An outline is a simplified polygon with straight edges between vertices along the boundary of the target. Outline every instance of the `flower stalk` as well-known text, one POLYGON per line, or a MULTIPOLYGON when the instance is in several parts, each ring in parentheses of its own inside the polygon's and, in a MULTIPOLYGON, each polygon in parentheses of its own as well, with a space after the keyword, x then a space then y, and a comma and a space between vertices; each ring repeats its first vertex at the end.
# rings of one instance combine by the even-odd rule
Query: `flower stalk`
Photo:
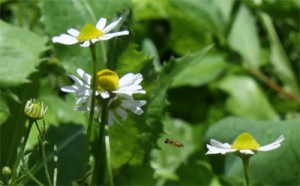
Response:
POLYGON ((106 154, 107 166, 108 170, 108 174, 109 182, 110 186, 113 186, 114 184, 113 180, 112 163, 111 157, 110 142, 109 131, 109 127, 106 123, 105 128, 105 142, 106 154))
POLYGON ((91 184, 94 185, 100 185, 104 183, 105 172, 106 168, 106 163, 105 159, 106 155, 106 148, 103 148, 104 143, 104 133, 105 127, 108 123, 108 118, 109 110, 108 105, 109 99, 102 99, 101 121, 100 125, 99 134, 97 142, 96 151, 96 157, 94 170, 93 172, 91 184))
POLYGON ((10 180, 10 185, 14 185, 15 183, 14 184, 17 174, 17 170, 21 161, 22 157, 23 159, 24 152, 26 145, 30 132, 32 126, 34 122, 34 120, 33 119, 29 119, 29 122, 26 133, 24 138, 22 138, 20 147, 20 151, 19 152, 15 163, 13 169, 12 176, 10 180))
POLYGON ((246 185, 249 186, 251 185, 250 182, 248 171, 249 169, 249 160, 251 156, 244 156, 243 158, 242 156, 243 166, 244 172, 246 181, 246 185))
POLYGON ((83 185, 85 182, 86 169, 88 158, 88 154, 90 142, 91 135, 94 117, 95 100, 96 88, 96 72, 97 74, 96 65, 96 53, 95 49, 96 45, 95 44, 91 44, 90 46, 90 50, 92 57, 93 68, 92 89, 92 94, 90 111, 88 125, 87 132, 85 140, 83 153, 82 166, 82 172, 81 179, 83 185))

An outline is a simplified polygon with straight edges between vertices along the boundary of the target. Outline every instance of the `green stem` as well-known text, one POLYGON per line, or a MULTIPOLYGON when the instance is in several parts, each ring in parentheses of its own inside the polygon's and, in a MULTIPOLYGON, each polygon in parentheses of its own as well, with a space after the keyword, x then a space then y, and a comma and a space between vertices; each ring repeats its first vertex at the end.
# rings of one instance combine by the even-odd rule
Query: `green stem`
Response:
MULTIPOLYGON (((44 186, 44 184, 40 182, 37 178, 32 175, 31 172, 25 164, 26 163, 23 163, 24 167, 23 165, 24 172, 25 171, 27 176, 39 186, 44 186)), ((23 162, 23 157, 22 160, 23 162)))
MULTIPOLYGON (((49 172, 48 171, 47 160, 45 150, 45 142, 46 144, 45 137, 45 133, 40 130, 40 129, 36 121, 35 122, 35 123, 39 133, 39 137, 41 149, 43 161, 45 172, 47 179, 49 185, 52 186, 52 184, 49 172)), ((45 121, 43 120, 44 125, 45 125, 45 121)), ((46 129, 44 127, 43 131, 46 129)))
POLYGON ((104 138, 104 130, 105 126, 108 122, 108 103, 109 99, 102 99, 102 104, 101 121, 99 133, 99 139, 98 137, 96 148, 97 146, 95 160, 95 165, 92 177, 91 185, 100 185, 104 183, 104 178, 106 165, 104 164, 106 163, 105 158, 106 150, 107 149, 103 148, 104 142, 103 144, 104 138))
POLYGON ((110 143, 109 132, 109 127, 107 124, 105 127, 105 140, 106 156, 107 162, 108 172, 109 182, 111 186, 113 186, 114 185, 113 178, 112 168, 111 157, 110 143))
POLYGON ((249 167, 249 161, 250 157, 242 157, 244 172, 246 181, 246 185, 248 186, 252 185, 250 183, 248 171, 249 167))
POLYGON ((88 158, 88 154, 90 142, 92 128, 93 124, 94 114, 95 101, 96 83, 96 71, 97 73, 96 66, 96 56, 95 47, 97 47, 93 44, 91 44, 90 47, 93 63, 93 69, 92 84, 91 82, 92 88, 92 94, 91 105, 88 124, 87 132, 84 145, 83 155, 82 164, 82 168, 81 183, 84 184, 85 184, 86 167, 87 165, 88 158))
POLYGON ((12 176, 10 180, 10 184, 12 185, 16 184, 14 182, 16 178, 17 174, 17 169, 19 165, 21 160, 23 157, 25 147, 30 133, 31 128, 33 124, 34 120, 29 119, 29 123, 25 136, 21 142, 19 154, 18 155, 15 163, 13 169, 12 176))

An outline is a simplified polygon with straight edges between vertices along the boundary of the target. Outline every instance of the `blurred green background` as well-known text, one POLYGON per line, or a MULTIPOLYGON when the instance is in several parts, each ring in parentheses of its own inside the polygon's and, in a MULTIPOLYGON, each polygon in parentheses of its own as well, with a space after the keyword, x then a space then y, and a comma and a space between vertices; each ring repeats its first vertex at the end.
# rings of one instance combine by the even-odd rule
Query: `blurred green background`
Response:
MULTIPOLYGON (((91 73, 91 59, 89 50, 78 45, 67 46, 52 43, 51 38, 65 32, 70 28, 80 29, 85 24, 95 24, 100 17, 105 17, 111 22, 121 16, 125 19, 118 30, 129 30, 130 35, 97 44, 98 70, 107 67, 114 70, 121 76, 129 72, 142 73, 144 77, 142 84, 148 94, 139 98, 147 100, 147 105, 143 107, 145 113, 140 117, 129 113, 129 118, 121 125, 116 124, 111 127, 111 144, 115 185, 244 185, 244 178, 241 160, 233 155, 216 155, 206 156, 206 145, 211 138, 224 142, 231 143, 240 132, 250 132, 261 145, 271 143, 282 134, 286 137, 281 148, 270 152, 259 153, 250 160, 250 179, 254 185, 299 185, 300 171, 299 73, 300 69, 299 57, 300 41, 299 26, 300 1, 294 0, 107 0, 0 0, 0 126, 1 142, 0 167, 7 166, 12 167, 16 157, 17 149, 26 127, 26 118, 23 111, 26 101, 30 98, 36 98, 49 107, 45 118, 47 125, 47 147, 50 173, 53 174, 53 145, 58 145, 58 185, 73 185, 80 177, 84 132, 87 122, 87 113, 74 112, 75 95, 62 93, 60 87, 73 84, 66 74, 75 74, 76 68, 81 68, 91 73), (180 148, 175 148, 164 143, 165 138, 177 139, 186 146, 180 148)), ((37 131, 32 131, 27 147, 32 163, 40 161, 37 146, 37 131)), ((33 173, 46 184, 42 165, 39 162, 33 173)), ((24 184, 33 184, 28 178, 24 184)), ((1 181, 7 179, 1 174, 1 181)))

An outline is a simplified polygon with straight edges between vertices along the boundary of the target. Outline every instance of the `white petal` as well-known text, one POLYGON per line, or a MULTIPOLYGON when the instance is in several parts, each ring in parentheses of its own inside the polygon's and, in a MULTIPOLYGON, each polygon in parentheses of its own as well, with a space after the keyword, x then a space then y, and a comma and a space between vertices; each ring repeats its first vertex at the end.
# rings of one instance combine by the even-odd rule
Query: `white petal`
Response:
POLYGON ((85 41, 81 44, 80 45, 80 46, 85 47, 89 47, 90 45, 90 41, 85 41))
POLYGON ((103 29, 100 29, 105 33, 107 33, 116 27, 121 20, 122 18, 121 16, 118 20, 113 22, 103 29))
POLYGON ((100 18, 97 23, 96 26, 96 28, 102 31, 103 31, 104 28, 106 24, 106 18, 100 18))
POLYGON ((125 121, 125 119, 126 119, 128 115, 126 111, 123 109, 117 108, 116 111, 119 116, 121 116, 122 120, 125 121))
POLYGON ((77 37, 76 39, 75 37, 65 34, 61 34, 60 36, 56 36, 52 38, 52 42, 55 43, 59 43, 67 45, 71 45, 77 43, 78 43, 77 37))
POLYGON ((70 29, 69 28, 67 32, 72 36, 77 37, 80 33, 78 30, 71 28, 70 29))
POLYGON ((100 36, 102 37, 97 38, 97 41, 104 40, 108 40, 114 37, 125 35, 127 35, 130 33, 127 31, 121 31, 119 32, 111 33, 100 36))
POLYGON ((102 98, 107 99, 105 98, 109 98, 109 94, 106 90, 105 92, 102 92, 100 93, 102 98))
POLYGON ((84 80, 86 84, 90 85, 91 81, 91 75, 90 75, 83 70, 79 68, 79 69, 76 70, 77 74, 84 80))
POLYGON ((61 88, 61 91, 65 92, 74 93, 78 88, 75 86, 65 86, 61 88))
POLYGON ((209 145, 207 145, 208 150, 209 149, 207 153, 205 154, 225 154, 230 152, 234 152, 237 150, 235 149, 229 149, 219 148, 209 145))
POLYGON ((229 143, 224 143, 224 144, 216 140, 212 139, 211 138, 210 143, 211 145, 218 148, 229 149, 231 149, 231 145, 227 144, 229 143))
POLYGON ((262 151, 269 151, 277 148, 280 147, 281 144, 280 143, 285 139, 283 135, 281 135, 276 141, 272 143, 261 147, 255 150, 262 151))
POLYGON ((252 150, 246 149, 242 150, 240 150, 238 151, 244 154, 255 154, 252 150))

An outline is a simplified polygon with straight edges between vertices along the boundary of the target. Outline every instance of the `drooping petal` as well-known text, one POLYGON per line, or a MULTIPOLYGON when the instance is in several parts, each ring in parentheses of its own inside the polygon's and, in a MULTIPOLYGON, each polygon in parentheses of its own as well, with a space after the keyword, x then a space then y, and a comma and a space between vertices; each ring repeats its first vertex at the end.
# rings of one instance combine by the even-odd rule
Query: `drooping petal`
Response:
POLYGON ((76 70, 77 74, 86 82, 84 83, 90 84, 91 80, 91 76, 88 74, 83 70, 79 68, 79 69, 76 70))
POLYGON ((65 86, 61 88, 61 91, 65 92, 74 93, 78 88, 79 87, 72 85, 74 86, 65 86))
POLYGON ((122 19, 122 18, 121 16, 118 20, 113 22, 105 27, 105 28, 99 30, 102 30, 103 33, 107 33, 116 27, 118 24, 122 19))
POLYGON ((227 149, 215 147, 207 144, 208 152, 205 154, 225 154, 230 152, 234 152, 237 150, 235 149, 227 149))
POLYGON ((80 45, 80 46, 85 47, 89 47, 90 45, 90 41, 85 41, 81 44, 80 45))
POLYGON ((70 28, 70 30, 69 28, 67 32, 72 36, 76 37, 81 33, 79 31, 73 28, 70 28))
POLYGON ((256 153, 249 149, 245 149, 243 150, 239 150, 240 153, 247 154, 252 154, 252 155, 256 153))
POLYGON ((76 39, 75 37, 65 34, 61 34, 60 36, 56 36, 52 38, 52 42, 55 43, 59 43, 67 45, 70 45, 78 43, 77 37, 76 39))
POLYGON ((96 28, 103 32, 103 30, 106 24, 106 18, 100 18, 97 23, 96 26, 96 28))
POLYGON ((259 148, 255 150, 262 151, 269 151, 277 148, 280 147, 282 141, 286 139, 284 137, 282 134, 279 138, 272 143, 264 146, 262 146, 259 148))

